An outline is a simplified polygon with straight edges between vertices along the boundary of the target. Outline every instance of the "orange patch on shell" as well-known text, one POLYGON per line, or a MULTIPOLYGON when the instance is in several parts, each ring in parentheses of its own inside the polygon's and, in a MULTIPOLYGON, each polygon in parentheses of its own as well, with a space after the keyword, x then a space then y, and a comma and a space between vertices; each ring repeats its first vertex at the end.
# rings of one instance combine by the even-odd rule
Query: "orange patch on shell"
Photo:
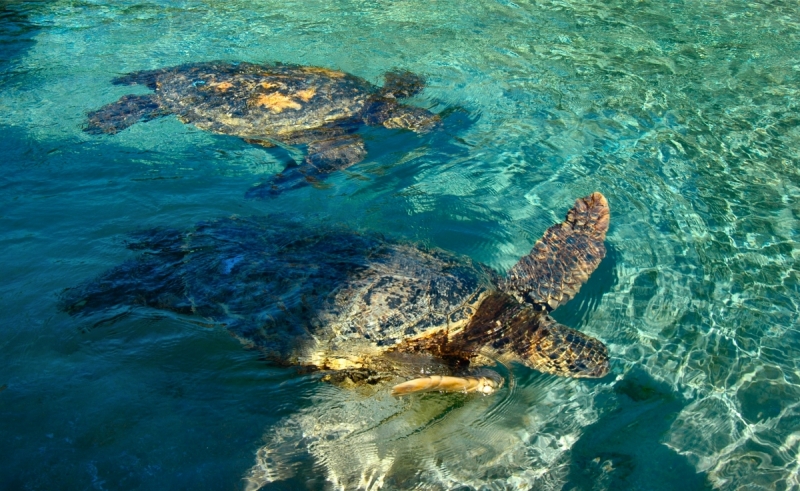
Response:
POLYGON ((292 109, 296 110, 301 109, 302 106, 297 102, 291 98, 282 94, 276 93, 272 93, 270 94, 263 94, 258 96, 255 101, 256 105, 268 108, 274 112, 279 113, 286 109, 292 109))
POLYGON ((308 88, 310 89, 301 90, 296 92, 296 96, 305 102, 308 102, 316 93, 316 89, 312 88, 308 88))
POLYGON ((223 92, 224 92, 233 87, 232 83, 225 81, 227 82, 213 83, 208 85, 213 88, 214 88, 223 92))

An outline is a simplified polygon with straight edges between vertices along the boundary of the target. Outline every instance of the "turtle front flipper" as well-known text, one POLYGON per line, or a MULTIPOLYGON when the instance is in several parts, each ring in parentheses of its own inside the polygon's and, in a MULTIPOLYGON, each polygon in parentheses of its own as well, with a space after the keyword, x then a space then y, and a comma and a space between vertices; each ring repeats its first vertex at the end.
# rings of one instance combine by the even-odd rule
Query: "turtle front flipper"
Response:
POLYGON ((115 134, 140 121, 148 121, 168 114, 160 106, 155 95, 151 94, 144 95, 126 95, 115 102, 104 106, 97 110, 88 113, 88 121, 84 131, 91 134, 115 134))
POLYGON ((541 372, 561 376, 579 378, 603 378, 609 371, 608 348, 600 341, 558 323, 546 313, 527 304, 518 302, 512 295, 501 292, 491 292, 482 302, 477 312, 466 325, 449 339, 446 349, 455 356, 468 357, 480 352, 485 353, 489 358, 506 362, 517 361, 541 372))
POLYGON ((347 168, 363 160, 366 155, 363 139, 356 135, 343 135, 328 139, 312 141, 308 146, 307 154, 301 166, 290 166, 266 182, 258 185, 247 191, 246 197, 250 199, 260 199, 276 196, 283 192, 324 180, 333 172, 347 168))
POLYGON ((309 144, 303 167, 309 166, 308 172, 317 175, 322 175, 347 168, 363 160, 367 153, 365 149, 363 140, 358 135, 346 135, 323 140, 314 141, 309 144))
POLYGON ((501 282, 500 288, 522 302, 528 303, 538 310, 550 311, 565 303, 575 296, 582 285, 596 268, 606 253, 604 242, 609 223, 609 209, 607 200, 601 193, 596 192, 588 196, 577 200, 574 207, 568 212, 565 221, 549 228, 527 256, 522 257, 516 265, 511 268, 506 279, 501 282))
POLYGON ((510 295, 495 292, 484 301, 476 315, 458 336, 451 341, 453 349, 463 352, 482 350, 493 358, 507 362, 518 361, 540 372, 560 376, 578 378, 601 378, 609 373, 608 349, 601 341, 558 323, 546 313, 535 310, 531 306, 517 303, 510 295))

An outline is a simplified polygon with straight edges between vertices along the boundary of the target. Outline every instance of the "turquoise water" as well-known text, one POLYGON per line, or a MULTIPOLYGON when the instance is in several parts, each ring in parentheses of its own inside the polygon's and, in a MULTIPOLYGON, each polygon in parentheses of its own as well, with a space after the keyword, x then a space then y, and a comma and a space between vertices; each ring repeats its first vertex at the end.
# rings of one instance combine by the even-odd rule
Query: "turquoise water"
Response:
POLYGON ((800 489, 800 335, 798 325, 800 177, 800 119, 797 114, 800 85, 800 6, 782 1, 357 1, 3 1, 0 17, 0 190, 0 309, 0 489, 276 489, 800 489), (221 329, 205 328, 173 316, 132 315, 102 322, 71 318, 56 309, 60 293, 135 255, 124 246, 129 233, 153 227, 186 228, 201 220, 230 215, 277 214, 314 223, 333 222, 463 253, 502 271, 512 266, 550 224, 561 220, 574 199, 596 190, 606 194, 612 211, 608 256, 576 300, 556 312, 557 319, 606 342, 612 357, 612 375, 598 381, 558 379, 512 365, 505 376, 514 383, 489 398, 434 394, 398 401, 384 391, 348 390, 320 382, 319 376, 264 364, 221 329), (265 201, 244 200, 245 190, 283 169, 287 156, 164 118, 138 124, 114 136, 92 136, 81 131, 87 113, 132 91, 109 82, 125 72, 214 59, 297 63, 341 69, 379 84, 384 71, 400 67, 426 75, 429 87, 410 102, 447 115, 442 130, 429 135, 367 130, 368 159, 316 187, 305 187, 265 201))

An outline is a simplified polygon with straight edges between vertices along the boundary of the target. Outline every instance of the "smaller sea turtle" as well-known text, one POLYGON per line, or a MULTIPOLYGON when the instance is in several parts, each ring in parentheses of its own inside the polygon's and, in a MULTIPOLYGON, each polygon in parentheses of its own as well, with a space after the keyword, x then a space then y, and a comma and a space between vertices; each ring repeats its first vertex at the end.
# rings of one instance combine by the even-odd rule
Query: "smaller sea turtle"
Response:
POLYGON ((488 360, 516 360, 545 373, 574 377, 603 377, 609 370, 607 348, 599 341, 558 323, 547 313, 570 300, 605 256, 604 238, 609 224, 609 206, 600 192, 577 200, 564 222, 550 227, 528 253, 503 278, 487 267, 439 250, 422 248, 348 230, 279 222, 273 217, 230 218, 201 223, 188 232, 166 230, 143 233, 130 247, 148 252, 105 273, 97 279, 66 293, 62 308, 73 315, 122 307, 143 307, 194 316, 225 327, 247 345, 275 362, 331 370, 328 379, 354 384, 426 375, 394 387, 395 395, 431 390, 490 393, 501 380, 494 372, 465 370, 488 360))
POLYGON ((423 134, 438 125, 441 118, 425 109, 402 104, 397 100, 415 95, 424 88, 424 78, 407 71, 386 72, 383 87, 378 87, 359 77, 340 71, 318 67, 283 64, 257 64, 241 62, 212 61, 130 73, 114 79, 111 83, 123 85, 143 84, 155 92, 142 95, 128 95, 89 114, 85 131, 93 134, 116 133, 138 122, 174 114, 183 122, 211 132, 236 136, 265 147, 307 145, 307 154, 300 166, 291 166, 274 179, 248 191, 248 197, 261 197, 303 185, 307 181, 322 179, 331 172, 348 167, 362 160, 366 154, 363 141, 355 132, 361 124, 407 129, 423 134))

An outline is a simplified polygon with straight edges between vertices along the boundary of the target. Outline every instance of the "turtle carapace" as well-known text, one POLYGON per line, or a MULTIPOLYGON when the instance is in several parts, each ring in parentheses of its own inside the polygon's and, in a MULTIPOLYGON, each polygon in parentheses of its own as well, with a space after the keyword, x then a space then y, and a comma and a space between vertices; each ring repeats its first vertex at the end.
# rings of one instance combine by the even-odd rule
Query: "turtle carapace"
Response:
POLYGON ((359 163, 366 155, 364 141, 354 132, 363 124, 393 128, 401 128, 423 133, 440 124, 438 116, 422 108, 402 104, 398 100, 418 94, 424 87, 424 78, 407 71, 386 72, 384 86, 378 87, 359 77, 340 71, 318 67, 282 64, 256 64, 244 62, 213 61, 135 72, 115 78, 112 82, 119 85, 142 84, 155 92, 141 95, 128 95, 89 113, 85 131, 93 134, 116 133, 138 122, 173 114, 181 121, 211 132, 236 136, 265 147, 306 145, 306 155, 301 164, 289 167, 274 178, 248 191, 247 196, 255 198, 276 194, 326 177, 329 173, 359 163))

